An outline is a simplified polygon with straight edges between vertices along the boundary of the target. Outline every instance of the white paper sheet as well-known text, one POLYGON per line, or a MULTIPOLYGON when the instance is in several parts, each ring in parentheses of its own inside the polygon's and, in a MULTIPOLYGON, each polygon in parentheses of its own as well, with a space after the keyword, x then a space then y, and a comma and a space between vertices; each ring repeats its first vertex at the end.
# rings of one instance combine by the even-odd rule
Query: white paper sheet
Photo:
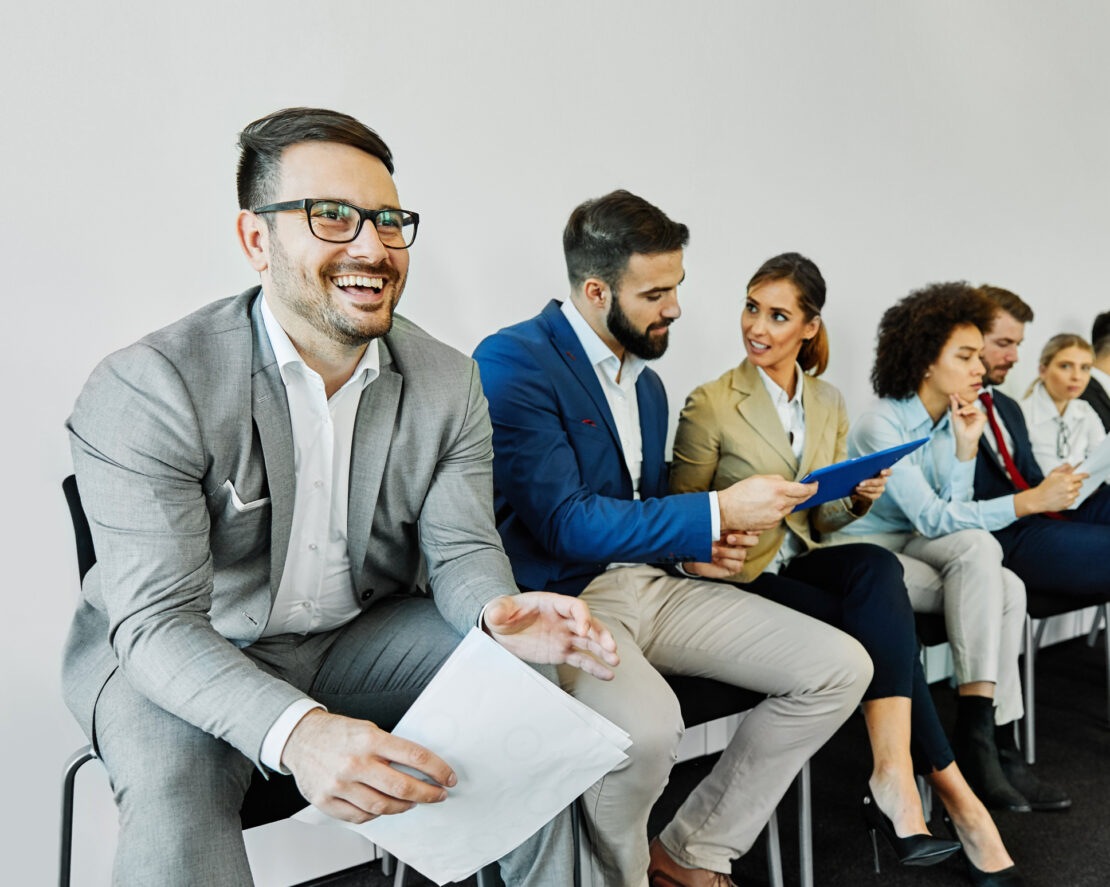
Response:
POLYGON ((480 631, 473 628, 392 732, 432 750, 451 766, 459 779, 446 801, 436 804, 423 804, 401 814, 381 817, 361 825, 341 822, 310 806, 293 817, 303 822, 352 828, 440 885, 464 879, 523 842, 598 779, 627 757, 623 751, 632 743, 627 733, 563 692, 480 631))
POLYGON ((1089 452, 1085 460, 1076 468, 1079 473, 1086 473, 1091 476, 1082 483, 1079 493, 1071 508, 1076 508, 1080 505, 1103 483, 1110 479, 1110 434, 1089 452))

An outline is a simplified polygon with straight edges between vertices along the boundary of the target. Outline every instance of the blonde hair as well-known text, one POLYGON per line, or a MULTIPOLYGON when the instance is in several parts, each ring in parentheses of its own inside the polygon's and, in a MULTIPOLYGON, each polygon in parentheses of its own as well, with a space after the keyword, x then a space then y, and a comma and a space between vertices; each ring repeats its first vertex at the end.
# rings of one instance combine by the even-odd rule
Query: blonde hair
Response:
MULTIPOLYGON (((1077 334, 1063 333, 1051 337, 1042 350, 1038 365, 1040 370, 1046 369, 1059 352, 1070 347, 1077 347, 1090 352, 1094 357, 1094 349, 1083 337, 1077 334)), ((1029 387, 1025 395, 1027 397, 1031 395, 1041 380, 1037 379, 1029 387)))

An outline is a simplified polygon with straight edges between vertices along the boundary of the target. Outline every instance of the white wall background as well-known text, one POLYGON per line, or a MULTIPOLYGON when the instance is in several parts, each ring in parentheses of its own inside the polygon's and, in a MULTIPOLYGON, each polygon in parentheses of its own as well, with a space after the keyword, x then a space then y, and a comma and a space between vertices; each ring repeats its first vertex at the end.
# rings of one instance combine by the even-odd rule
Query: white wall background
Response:
MULTIPOLYGON (((62 422, 98 358, 204 303, 255 283, 233 239, 235 135, 243 124, 281 106, 313 104, 345 109, 380 130, 396 153, 401 199, 425 218, 401 311, 465 352, 496 327, 528 317, 566 290, 559 239, 566 216, 577 202, 619 186, 639 192, 692 227, 681 321, 672 332, 672 351, 658 363, 676 411, 686 392, 739 360, 738 310, 745 280, 765 257, 790 248, 809 254, 826 274, 833 357, 828 378, 843 389, 854 414, 865 404, 873 334, 880 310, 913 287, 939 278, 990 281, 1020 292, 1038 311, 1015 387, 1023 387, 1042 342, 1062 329, 1088 333, 1093 314, 1104 309, 1110 126, 1105 48, 1110 42, 1110 7, 1082 2, 755 3, 587 2, 193 2, 170 5, 121 0, 86 4, 39 3, 6 10, 0 36, 2 146, 0 237, 5 318, 0 334, 7 500, 0 519, 8 631, 0 648, 2 693, 0 842, 7 884, 45 884, 54 880, 58 772, 67 752, 84 741, 59 699, 58 657, 76 590, 75 559, 59 481, 71 468, 62 422)), ((102 776, 82 780, 77 857, 80 884, 106 884, 113 830, 102 776)), ((279 885, 310 876, 283 863, 259 880, 279 885)))

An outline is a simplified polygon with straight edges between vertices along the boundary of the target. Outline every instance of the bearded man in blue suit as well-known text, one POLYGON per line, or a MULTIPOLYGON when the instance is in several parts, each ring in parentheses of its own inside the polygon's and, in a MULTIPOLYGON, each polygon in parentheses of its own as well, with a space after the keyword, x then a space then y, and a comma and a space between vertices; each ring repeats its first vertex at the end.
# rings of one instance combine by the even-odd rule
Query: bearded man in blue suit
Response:
POLYGON ((623 657, 609 684, 560 670, 564 688, 630 732, 630 759, 587 791, 584 805, 595 854, 594 882, 614 887, 653 885, 728 885, 732 861, 750 847, 799 768, 853 711, 870 679, 871 662, 857 642, 827 625, 733 586, 706 581, 738 571, 755 536, 812 495, 814 488, 775 477, 754 477, 718 492, 668 496, 665 457, 667 406, 663 384, 646 362, 665 353, 671 323, 680 315, 677 294, 689 230, 640 197, 619 190, 575 208, 563 236, 571 291, 569 301, 551 301, 538 316, 489 336, 475 351, 494 429, 495 506, 499 530, 519 586, 580 596, 611 629, 623 657), (645 837, 649 810, 664 788, 683 730, 678 702, 660 673, 707 676, 769 694, 747 715, 711 773, 696 787, 650 850, 645 837))

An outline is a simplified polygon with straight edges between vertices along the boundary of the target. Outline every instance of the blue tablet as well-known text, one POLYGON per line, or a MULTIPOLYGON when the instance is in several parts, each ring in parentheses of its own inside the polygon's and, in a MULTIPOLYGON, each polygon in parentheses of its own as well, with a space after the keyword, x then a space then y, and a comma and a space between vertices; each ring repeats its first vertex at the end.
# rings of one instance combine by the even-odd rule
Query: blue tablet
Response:
POLYGON ((818 491, 813 497, 795 508, 794 511, 806 509, 849 495, 861 481, 875 476, 884 469, 889 467, 906 455, 929 441, 930 438, 926 437, 911 442, 824 467, 811 472, 801 479, 801 483, 819 482, 818 491))

